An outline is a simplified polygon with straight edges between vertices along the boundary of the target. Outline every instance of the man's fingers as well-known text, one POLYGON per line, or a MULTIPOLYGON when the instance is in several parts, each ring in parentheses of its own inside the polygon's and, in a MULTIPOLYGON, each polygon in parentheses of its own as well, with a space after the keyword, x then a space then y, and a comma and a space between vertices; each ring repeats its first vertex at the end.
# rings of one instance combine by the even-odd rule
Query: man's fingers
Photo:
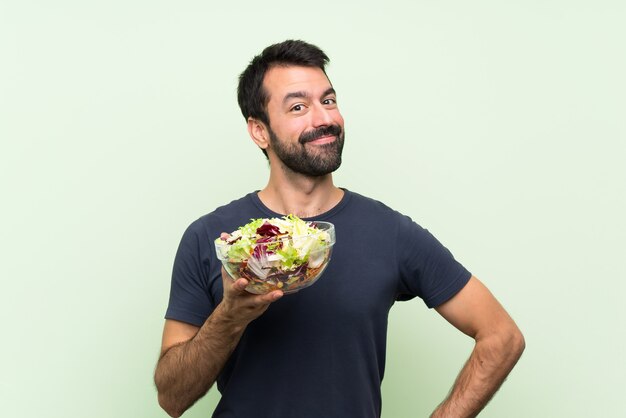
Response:
POLYGON ((244 291, 245 291, 245 287, 248 285, 248 281, 244 278, 240 278, 236 280, 230 276, 228 272, 222 267, 221 269, 222 277, 224 281, 224 286, 226 287, 228 282, 232 282, 232 288, 236 291, 240 293, 244 291))
POLYGON ((245 289, 248 284, 248 282, 246 279, 240 278, 241 279, 237 279, 233 284, 233 288, 239 292, 243 292, 247 291, 245 289))
MULTIPOLYGON (((250 293, 245 290, 249 283, 248 279, 240 278, 233 281, 232 284, 232 290, 233 290, 241 295, 249 295, 250 297, 255 296, 257 301, 263 304, 271 303, 279 299, 283 296, 283 292, 280 290, 273 291, 263 295, 254 295, 250 293)), ((229 275, 227 271, 222 267, 222 275, 224 280, 231 281, 232 279, 229 275)), ((224 282, 224 286, 226 286, 226 282, 224 282)))
POLYGON ((261 296, 261 300, 262 300, 267 303, 271 303, 276 301, 282 297, 283 296, 283 292, 279 290, 275 291, 273 291, 261 296))

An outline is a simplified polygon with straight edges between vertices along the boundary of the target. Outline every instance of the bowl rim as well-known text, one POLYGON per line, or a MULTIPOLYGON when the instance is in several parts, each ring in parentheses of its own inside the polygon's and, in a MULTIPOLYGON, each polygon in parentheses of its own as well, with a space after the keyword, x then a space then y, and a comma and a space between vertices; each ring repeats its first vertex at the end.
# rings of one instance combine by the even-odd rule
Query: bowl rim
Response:
MULTIPOLYGON (((332 223, 325 221, 308 221, 317 224, 323 224, 328 227, 317 232, 304 235, 286 235, 276 240, 266 242, 262 242, 253 244, 253 245, 274 244, 280 242, 291 240, 295 238, 297 239, 317 236, 324 232, 328 233, 332 230, 331 238, 328 244, 331 246, 335 244, 336 238, 334 232, 335 227, 332 223)), ((220 248, 232 245, 225 241, 219 240, 219 236, 215 242, 215 246, 220 248)))

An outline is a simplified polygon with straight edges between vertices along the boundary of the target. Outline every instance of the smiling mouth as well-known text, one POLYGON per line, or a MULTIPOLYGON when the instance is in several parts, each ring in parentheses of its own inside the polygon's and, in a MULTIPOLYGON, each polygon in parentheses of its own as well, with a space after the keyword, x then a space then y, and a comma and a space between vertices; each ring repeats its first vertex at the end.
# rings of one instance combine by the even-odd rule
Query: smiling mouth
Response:
POLYGON ((314 140, 305 142, 308 143, 316 145, 320 145, 330 143, 335 141, 336 140, 336 136, 332 135, 327 135, 329 136, 323 136, 314 140))
POLYGON ((329 126, 324 126, 302 133, 299 138, 299 142, 303 145, 309 142, 313 143, 315 145, 320 145, 332 143, 340 139, 340 135, 342 134, 342 128, 338 125, 327 125, 329 126))

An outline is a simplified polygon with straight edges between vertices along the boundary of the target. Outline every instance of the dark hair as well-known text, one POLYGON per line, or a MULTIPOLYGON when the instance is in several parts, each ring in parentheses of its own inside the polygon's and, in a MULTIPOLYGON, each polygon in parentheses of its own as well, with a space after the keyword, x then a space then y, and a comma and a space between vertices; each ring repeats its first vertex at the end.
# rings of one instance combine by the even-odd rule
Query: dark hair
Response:
MULTIPOLYGON (((268 95, 263 86, 263 82, 266 72, 271 68, 277 66, 294 66, 317 67, 325 71, 325 67, 329 60, 328 56, 318 47, 300 40, 286 40, 286 41, 269 46, 263 50, 261 54, 254 57, 239 77, 239 82, 237 91, 238 103, 243 115, 246 120, 250 117, 260 120, 269 127, 269 117, 266 110, 268 95)), ((267 156, 266 151, 261 150, 267 156)))

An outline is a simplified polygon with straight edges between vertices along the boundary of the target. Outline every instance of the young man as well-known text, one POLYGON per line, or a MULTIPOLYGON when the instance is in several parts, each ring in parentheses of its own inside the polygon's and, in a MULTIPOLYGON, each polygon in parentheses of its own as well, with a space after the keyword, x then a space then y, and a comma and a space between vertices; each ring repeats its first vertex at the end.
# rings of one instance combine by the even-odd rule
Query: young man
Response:
POLYGON ((419 297, 460 330, 476 340, 475 346, 448 396, 433 413, 432 417, 471 417, 478 414, 505 379, 524 349, 524 339, 513 321, 487 289, 461 265, 432 235, 408 218, 381 203, 333 185, 332 173, 340 166, 345 124, 337 106, 336 94, 324 70, 328 58, 319 48, 301 41, 288 41, 267 47, 240 76, 238 98, 251 138, 270 161, 270 178, 265 188, 232 202, 197 220, 185 232, 175 259, 170 298, 163 335, 161 356, 154 375, 160 404, 173 418, 181 415, 217 381, 222 396, 213 417, 321 418, 379 417, 381 412, 380 386, 384 371, 387 316, 394 301, 419 297), (246 279, 232 281, 222 269, 213 249, 213 240, 254 218, 279 217, 287 214, 334 223, 337 237, 332 260, 321 279, 311 288, 283 297, 281 290, 258 296, 245 292, 246 279))

